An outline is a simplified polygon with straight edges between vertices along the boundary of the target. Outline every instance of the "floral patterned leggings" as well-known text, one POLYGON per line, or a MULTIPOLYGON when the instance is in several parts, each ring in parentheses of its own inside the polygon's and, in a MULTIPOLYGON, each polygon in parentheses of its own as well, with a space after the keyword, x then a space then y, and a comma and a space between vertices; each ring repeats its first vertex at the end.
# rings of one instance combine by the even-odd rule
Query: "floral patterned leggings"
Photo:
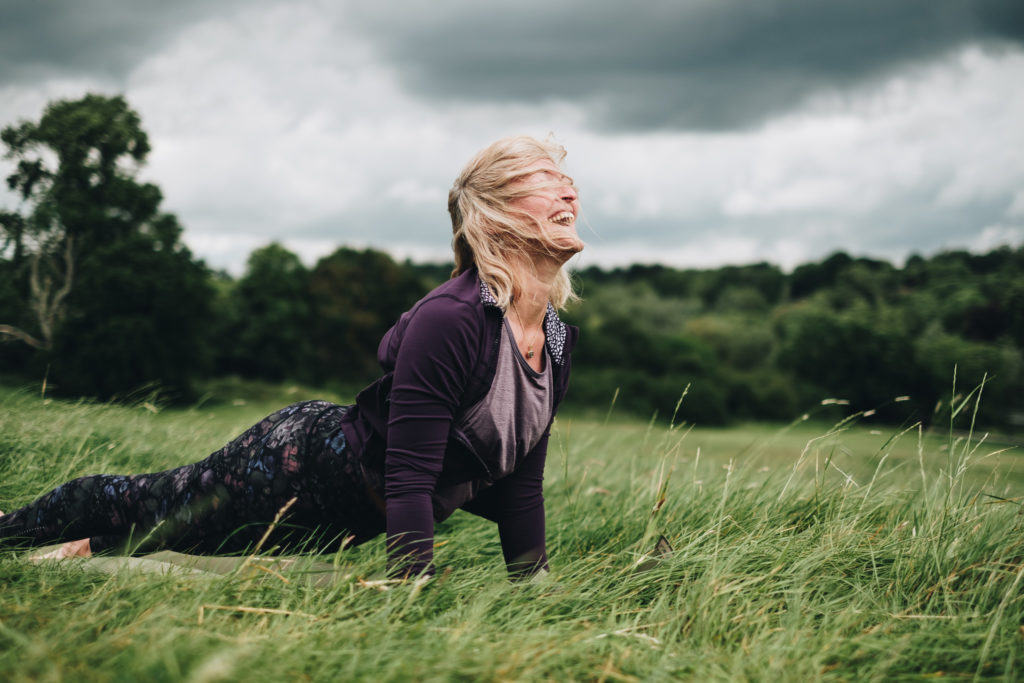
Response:
POLYGON ((153 474, 85 476, 63 484, 25 507, 0 518, 0 546, 37 546, 89 537, 92 551, 113 550, 135 553, 166 549, 207 554, 236 553, 251 549, 261 539, 280 510, 295 498, 262 549, 334 550, 344 544, 358 544, 384 531, 385 519, 367 492, 357 457, 348 447, 339 422, 347 409, 324 401, 309 401, 291 405, 265 418, 219 450, 200 462, 153 474))

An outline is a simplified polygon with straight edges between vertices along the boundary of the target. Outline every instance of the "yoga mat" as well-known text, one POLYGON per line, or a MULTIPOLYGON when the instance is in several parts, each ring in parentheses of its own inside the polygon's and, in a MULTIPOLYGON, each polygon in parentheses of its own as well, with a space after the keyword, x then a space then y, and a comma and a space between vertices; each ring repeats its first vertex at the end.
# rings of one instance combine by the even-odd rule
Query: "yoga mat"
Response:
MULTIPOLYGON (((230 575, 237 572, 240 579, 263 579, 293 583, 309 583, 318 587, 326 587, 339 580, 350 578, 351 573, 330 563, 316 560, 308 556, 253 557, 235 556, 204 556, 184 554, 171 551, 161 551, 140 557, 118 556, 95 556, 86 558, 40 559, 33 561, 42 562, 71 562, 84 569, 106 573, 116 573, 120 571, 135 571, 164 574, 177 573, 199 577, 205 576, 210 577, 230 575)), ((53 546, 34 550, 32 554, 39 554, 54 550, 60 546, 53 546)))

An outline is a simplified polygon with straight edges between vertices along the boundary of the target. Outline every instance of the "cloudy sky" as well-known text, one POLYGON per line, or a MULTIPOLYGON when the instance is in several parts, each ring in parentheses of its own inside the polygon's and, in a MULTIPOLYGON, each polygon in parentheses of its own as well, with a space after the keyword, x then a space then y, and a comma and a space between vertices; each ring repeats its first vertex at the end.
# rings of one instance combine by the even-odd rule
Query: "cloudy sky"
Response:
MULTIPOLYGON (((567 168, 580 187, 586 222, 581 231, 588 245, 577 266, 654 262, 696 267, 767 260, 789 267, 839 250, 901 262, 911 252, 928 254, 944 248, 982 249, 1024 242, 1024 6, 1019 0, 651 0, 633 3, 610 0, 487 2, 459 0, 220 0, 1 0, 0 5, 0 125, 39 117, 47 101, 90 93, 123 94, 140 114, 154 149, 142 176, 164 190, 166 207, 186 226, 185 241, 211 265, 239 272, 251 250, 276 238, 311 262, 342 244, 383 248, 400 258, 446 260, 450 231, 445 205, 448 185, 471 154, 498 137, 519 133, 554 137, 569 149, 567 168)), ((15 198, 0 191, 0 206, 15 208, 15 198)))

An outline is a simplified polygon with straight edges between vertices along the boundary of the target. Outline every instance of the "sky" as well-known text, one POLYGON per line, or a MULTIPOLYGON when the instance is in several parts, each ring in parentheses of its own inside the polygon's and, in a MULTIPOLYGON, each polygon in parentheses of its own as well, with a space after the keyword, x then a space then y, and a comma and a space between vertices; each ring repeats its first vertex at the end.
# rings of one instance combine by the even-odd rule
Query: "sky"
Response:
MULTIPOLYGON (((452 0, 220 0, 0 0, 0 125, 39 118, 47 102, 95 93, 124 94, 149 135, 152 151, 140 177, 161 187, 165 209, 179 216, 187 245, 210 265, 238 274, 253 249, 277 239, 311 264, 341 245, 378 248, 417 261, 448 261, 451 235, 445 200, 451 182, 471 155, 497 138, 517 134, 552 137, 568 149, 566 168, 579 187, 583 213, 579 229, 588 246, 575 262, 576 267, 661 263, 683 268, 768 261, 788 268, 839 251, 901 263, 908 255, 957 248, 979 251, 1024 242, 1024 3, 1019 0, 678 0, 521 0, 511 3, 452 0)), ((18 209, 16 197, 0 189, 0 207, 18 209)))

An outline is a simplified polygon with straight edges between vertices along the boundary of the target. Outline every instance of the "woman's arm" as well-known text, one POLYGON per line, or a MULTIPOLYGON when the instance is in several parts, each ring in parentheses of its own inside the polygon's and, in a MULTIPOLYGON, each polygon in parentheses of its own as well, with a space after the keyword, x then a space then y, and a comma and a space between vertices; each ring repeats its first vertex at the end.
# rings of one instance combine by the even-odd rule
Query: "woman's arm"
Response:
POLYGON ((505 561, 510 577, 515 580, 528 577, 543 569, 547 569, 545 511, 543 493, 543 475, 550 433, 549 429, 513 473, 497 482, 464 507, 468 511, 497 522, 505 561))
POLYGON ((476 359, 482 312, 462 302, 445 297, 424 301, 412 314, 403 335, 395 364, 391 393, 385 461, 385 495, 389 568, 410 576, 429 570, 432 561, 434 524, 431 498, 441 471, 451 424, 466 386, 471 368, 476 359))

